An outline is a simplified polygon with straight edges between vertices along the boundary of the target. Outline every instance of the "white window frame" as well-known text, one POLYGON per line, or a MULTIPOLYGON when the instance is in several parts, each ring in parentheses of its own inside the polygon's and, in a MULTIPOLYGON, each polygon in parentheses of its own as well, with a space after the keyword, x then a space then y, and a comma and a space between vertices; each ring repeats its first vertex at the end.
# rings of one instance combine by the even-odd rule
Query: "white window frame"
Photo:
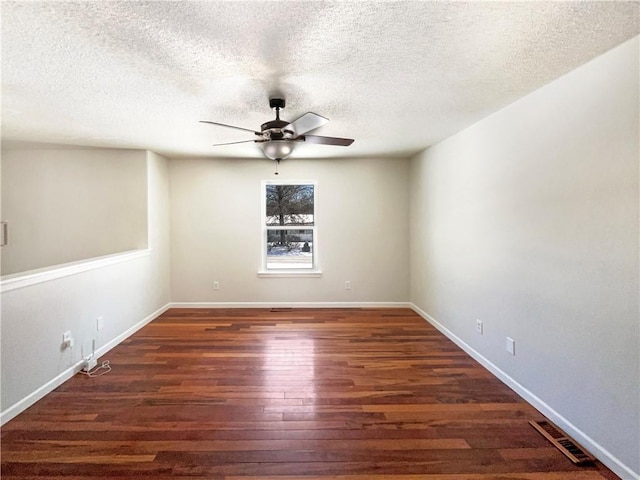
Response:
POLYGON ((322 274, 319 261, 318 236, 318 182, 314 180, 263 180, 261 186, 261 215, 260 217, 262 242, 260 268, 258 272, 258 277, 320 277, 322 274), (268 185, 313 185, 314 195, 314 225, 298 225, 282 226, 278 225, 276 229, 295 230, 312 230, 313 246, 313 261, 312 268, 308 269, 292 268, 278 268, 280 269, 267 268, 267 231, 275 226, 268 227, 266 223, 266 190, 268 185))

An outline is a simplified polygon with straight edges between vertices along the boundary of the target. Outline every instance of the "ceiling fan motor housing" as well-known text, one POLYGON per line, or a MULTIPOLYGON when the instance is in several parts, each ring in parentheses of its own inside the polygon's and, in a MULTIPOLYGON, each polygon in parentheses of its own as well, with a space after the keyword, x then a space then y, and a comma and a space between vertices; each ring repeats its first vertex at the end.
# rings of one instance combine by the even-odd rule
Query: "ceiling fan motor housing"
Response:
POLYGON ((294 131, 290 130, 284 128, 289 125, 289 122, 277 119, 265 123, 261 125, 261 130, 263 134, 268 132, 270 140, 292 139, 294 135, 294 131))
POLYGON ((291 129, 285 131, 285 127, 290 123, 279 119, 279 110, 284 108, 286 103, 284 99, 280 98, 270 98, 269 103, 270 107, 276 110, 276 119, 271 121, 266 122, 261 125, 261 130, 265 139, 276 140, 288 140, 294 138, 294 133, 291 129))

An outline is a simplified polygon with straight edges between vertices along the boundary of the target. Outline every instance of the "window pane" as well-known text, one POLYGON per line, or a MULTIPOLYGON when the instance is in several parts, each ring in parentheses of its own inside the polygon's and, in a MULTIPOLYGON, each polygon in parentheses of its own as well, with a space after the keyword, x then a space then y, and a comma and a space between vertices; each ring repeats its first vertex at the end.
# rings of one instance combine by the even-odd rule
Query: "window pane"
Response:
POLYGON ((270 184, 266 186, 266 225, 281 225, 285 226, 294 225, 314 225, 314 185, 274 185, 270 184))
POLYGON ((313 269, 313 230, 309 229, 296 230, 286 229, 271 229, 267 231, 267 269, 313 269))

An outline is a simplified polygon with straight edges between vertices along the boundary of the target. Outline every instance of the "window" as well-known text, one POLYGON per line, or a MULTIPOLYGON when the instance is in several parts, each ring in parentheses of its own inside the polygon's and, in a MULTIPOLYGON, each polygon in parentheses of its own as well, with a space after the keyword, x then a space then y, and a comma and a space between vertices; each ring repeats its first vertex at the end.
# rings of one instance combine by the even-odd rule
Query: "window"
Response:
POLYGON ((317 186, 315 182, 290 182, 264 181, 263 186, 263 269, 268 272, 309 272, 316 271, 317 267, 316 199, 317 195, 317 186))

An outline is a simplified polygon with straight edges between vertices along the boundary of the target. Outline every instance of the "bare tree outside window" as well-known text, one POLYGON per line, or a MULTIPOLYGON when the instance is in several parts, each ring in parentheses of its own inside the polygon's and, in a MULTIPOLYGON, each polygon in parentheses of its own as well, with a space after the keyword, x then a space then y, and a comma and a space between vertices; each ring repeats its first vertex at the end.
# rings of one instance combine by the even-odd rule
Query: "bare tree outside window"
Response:
POLYGON ((314 225, 314 185, 278 185, 268 184, 266 190, 266 205, 267 225, 314 225))
POLYGON ((266 215, 265 221, 266 225, 267 269, 314 268, 313 250, 315 218, 315 193, 313 184, 267 184, 265 193, 266 215))

